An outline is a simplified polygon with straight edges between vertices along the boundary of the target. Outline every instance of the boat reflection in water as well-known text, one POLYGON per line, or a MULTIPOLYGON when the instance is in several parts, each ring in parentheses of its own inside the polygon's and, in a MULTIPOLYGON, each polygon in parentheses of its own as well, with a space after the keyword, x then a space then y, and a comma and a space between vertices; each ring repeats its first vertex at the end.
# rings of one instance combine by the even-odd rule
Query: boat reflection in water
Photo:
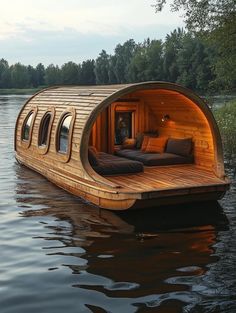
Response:
POLYGON ((34 238, 43 239, 43 252, 49 257, 58 256, 56 264, 48 269, 56 271, 59 276, 65 267, 70 268, 73 274, 72 286, 78 288, 78 300, 83 309, 90 309, 95 312, 135 312, 139 309, 155 307, 155 312, 182 312, 183 308, 187 309, 196 308, 212 292, 217 297, 217 286, 214 275, 210 272, 209 267, 218 261, 214 246, 217 242, 217 232, 228 228, 228 222, 218 202, 212 202, 192 204, 137 211, 129 211, 117 213, 96 208, 62 191, 34 172, 22 167, 16 166, 17 179, 16 190, 18 206, 23 210, 19 213, 24 217, 37 217, 36 221, 42 224, 44 231, 34 238), (55 241, 63 244, 56 248, 55 241))

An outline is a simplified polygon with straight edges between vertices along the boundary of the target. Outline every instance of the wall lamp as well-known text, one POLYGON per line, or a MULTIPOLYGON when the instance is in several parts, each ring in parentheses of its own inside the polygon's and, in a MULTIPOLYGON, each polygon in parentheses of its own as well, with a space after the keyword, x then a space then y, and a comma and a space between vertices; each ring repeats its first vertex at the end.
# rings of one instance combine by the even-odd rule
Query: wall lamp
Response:
POLYGON ((167 113, 165 116, 164 114, 161 120, 162 122, 166 122, 166 121, 170 120, 170 117, 167 113))

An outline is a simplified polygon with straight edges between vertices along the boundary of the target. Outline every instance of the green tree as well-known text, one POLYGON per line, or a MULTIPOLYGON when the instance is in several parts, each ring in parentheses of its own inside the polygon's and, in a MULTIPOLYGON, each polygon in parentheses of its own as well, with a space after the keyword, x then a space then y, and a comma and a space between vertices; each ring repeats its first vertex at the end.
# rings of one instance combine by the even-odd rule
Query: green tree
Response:
POLYGON ((116 56, 114 55, 110 55, 109 60, 108 72, 109 82, 111 84, 115 84, 117 83, 117 79, 115 73, 116 56))
POLYGON ((131 60, 129 65, 128 76, 128 81, 131 82, 137 82, 146 81, 147 79, 147 66, 148 68, 147 59, 146 48, 145 43, 143 44, 139 44, 134 55, 131 60))
POLYGON ((27 68, 29 77, 29 83, 30 87, 38 87, 38 81, 37 72, 35 68, 33 66, 29 65, 27 68))
POLYGON ((93 85, 96 83, 95 70, 95 61, 92 59, 85 61, 81 64, 79 72, 79 83, 83 85, 93 85))
POLYGON ((117 83, 124 83, 128 81, 129 66, 133 56, 134 56, 137 45, 133 39, 129 39, 131 40, 126 41, 123 45, 119 44, 116 46, 115 51, 115 59, 116 61, 114 65, 114 71, 116 78, 117 83))
MULTIPOLYGON (((235 17, 236 8, 236 4, 235 0, 197 0, 172 0, 171 7, 172 11, 177 11, 184 10, 185 14, 185 21, 188 29, 195 32, 202 31, 212 31, 217 29, 223 25, 228 19, 232 24, 232 18, 235 17)), ((167 1, 168 0, 155 0, 154 6, 157 12, 162 10, 167 1)))
POLYGON ((236 16, 235 12, 223 19, 221 25, 215 30, 208 35, 208 40, 210 40, 212 45, 216 46, 218 54, 218 57, 216 58, 215 67, 216 78, 215 83, 219 88, 219 89, 223 87, 228 90, 235 89, 236 83, 236 22, 236 16))
MULTIPOLYGON (((236 80, 236 44, 235 46, 236 38, 236 1, 234 0, 187 0, 172 0, 172 10, 175 11, 184 10, 185 14, 185 20, 188 30, 207 40, 209 42, 216 47, 218 57, 214 59, 214 64, 213 64, 216 76, 215 83, 219 86, 229 90, 235 88, 236 80)), ((161 11, 167 0, 155 0, 155 5, 156 11, 161 11)))
POLYGON ((202 92, 206 92, 210 91, 211 83, 215 78, 215 76, 212 70, 212 61, 213 55, 212 57, 211 51, 206 43, 198 38, 195 38, 195 49, 192 58, 193 62, 192 66, 193 70, 196 74, 196 78, 195 76, 196 82, 195 89, 202 92))
POLYGON ((60 85, 62 83, 61 78, 61 72, 58 66, 53 66, 55 65, 51 64, 46 68, 45 73, 45 83, 47 86, 56 85, 60 85))
POLYGON ((195 46, 192 36, 189 35, 184 38, 183 42, 183 46, 181 50, 179 52, 177 56, 177 60, 179 75, 177 79, 177 83, 179 83, 184 86, 193 89, 195 89, 196 85, 196 73, 194 72, 193 65, 193 58, 195 46))
POLYGON ((45 68, 43 64, 41 63, 39 63, 36 67, 36 77, 37 81, 36 85, 39 86, 43 86, 45 83, 45 68))
POLYGON ((0 88, 9 88, 10 86, 11 80, 9 68, 8 62, 4 59, 1 59, 0 62, 0 88))
POLYGON ((183 45, 183 39, 185 35, 185 33, 182 28, 181 30, 179 27, 176 31, 176 28, 174 31, 167 35, 163 46, 163 75, 164 79, 170 82, 176 82, 179 75, 179 70, 177 62, 177 58, 180 51, 183 45))
POLYGON ((147 80, 163 80, 163 48, 162 41, 160 40, 152 40, 148 45, 146 50, 147 68, 146 72, 147 70, 146 76, 147 80))
POLYGON ((16 63, 10 67, 11 79, 11 84, 13 88, 25 88, 29 87, 30 77, 26 66, 25 66, 20 63, 16 63))
POLYGON ((62 65, 61 70, 62 83, 64 84, 71 85, 77 84, 79 79, 79 69, 77 64, 73 62, 70 61, 62 65))
POLYGON ((106 52, 105 50, 102 50, 95 62, 95 69, 96 83, 99 84, 107 84, 109 81, 109 56, 106 52))
POLYGON ((211 68, 210 55, 205 43, 198 38, 190 34, 186 34, 182 41, 182 46, 179 50, 177 56, 177 62, 178 70, 179 74, 177 78, 177 82, 189 88, 194 89, 200 91, 207 91, 209 87, 209 82, 214 79, 211 68))

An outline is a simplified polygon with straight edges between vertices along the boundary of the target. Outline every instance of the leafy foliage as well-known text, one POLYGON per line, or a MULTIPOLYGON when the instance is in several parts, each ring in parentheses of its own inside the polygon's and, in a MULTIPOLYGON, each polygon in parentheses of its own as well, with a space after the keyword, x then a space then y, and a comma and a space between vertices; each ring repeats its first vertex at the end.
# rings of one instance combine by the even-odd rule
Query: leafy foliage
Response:
POLYGON ((222 107, 214 110, 214 114, 217 121, 218 126, 219 126, 224 146, 224 150, 226 155, 226 159, 231 163, 236 166, 236 140, 235 142, 236 134, 236 101, 233 101, 222 107))
POLYGON ((96 60, 95 64, 95 68, 96 82, 99 84, 105 84, 109 83, 109 56, 104 49, 102 51, 99 55, 99 56, 96 60))
POLYGON ((45 84, 50 86, 51 85, 57 85, 61 84, 62 80, 61 79, 61 72, 58 66, 53 66, 55 65, 51 64, 46 68, 45 73, 45 84))
POLYGON ((10 68, 11 78, 12 85, 16 87, 17 88, 23 88, 23 87, 28 85, 29 83, 29 79, 30 79, 28 71, 26 67, 19 63, 15 63, 17 64, 11 66, 10 68))
POLYGON ((78 81, 79 69, 77 64, 73 62, 69 62, 62 65, 61 69, 62 83, 68 85, 72 85, 77 83, 78 81))
MULTIPOLYGON (((230 89, 235 88, 236 82, 236 44, 235 46, 236 38, 236 0, 173 0, 171 6, 173 11, 177 11, 184 10, 185 14, 185 22, 188 30, 198 36, 206 40, 210 43, 215 46, 216 54, 217 56, 214 60, 213 69, 216 76, 214 82, 217 88, 222 88, 230 90, 230 89)), ((156 12, 161 11, 166 4, 167 0, 155 0, 154 8, 156 8, 156 12)))
POLYGON ((93 60, 88 60, 83 62, 81 63, 83 64, 79 65, 79 78, 78 83, 82 85, 92 85, 96 84, 95 71, 94 72, 95 66, 95 61, 93 60))
MULTIPOLYGON (((229 18, 231 19, 233 14, 235 17, 236 5, 235 0, 173 0, 171 5, 172 11, 179 11, 183 9, 185 13, 185 20, 187 28, 195 32, 202 31, 211 31, 216 29, 226 22, 229 18)), ((154 6, 157 12, 162 10, 167 1, 165 0, 156 0, 154 6)))

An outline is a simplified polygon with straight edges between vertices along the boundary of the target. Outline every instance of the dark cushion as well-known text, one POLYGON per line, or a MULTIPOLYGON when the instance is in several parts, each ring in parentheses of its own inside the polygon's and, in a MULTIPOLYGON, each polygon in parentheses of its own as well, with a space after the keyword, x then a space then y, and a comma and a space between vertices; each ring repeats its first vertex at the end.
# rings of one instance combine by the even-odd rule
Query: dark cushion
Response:
POLYGON ((193 156, 189 155, 191 156, 186 157, 174 154, 168 153, 159 153, 161 154, 155 153, 143 153, 142 155, 136 156, 136 160, 141 162, 145 165, 150 166, 167 165, 184 164, 189 164, 193 163, 193 156))
POLYGON ((96 154, 94 149, 92 148, 94 147, 89 147, 88 152, 88 157, 89 163, 93 166, 97 166, 99 163, 97 158, 97 154, 96 154))
POLYGON ((136 138, 136 148, 139 149, 141 148, 143 140, 144 134, 142 133, 137 133, 136 138))
POLYGON ((143 165, 141 162, 130 160, 109 154, 101 152, 99 152, 98 155, 98 164, 97 166, 93 166, 93 169, 98 173, 102 175, 109 175, 122 174, 133 173, 142 172, 143 170, 143 165))
POLYGON ((159 134, 157 130, 150 130, 152 131, 148 131, 144 132, 145 137, 146 136, 153 137, 158 137, 159 134))
POLYGON ((185 138, 181 139, 169 138, 167 142, 166 148, 165 152, 168 153, 176 154, 182 156, 187 156, 191 155, 192 149, 192 138, 185 138))
POLYGON ((117 155, 133 160, 139 161, 148 166, 162 165, 181 164, 189 164, 193 163, 194 159, 192 155, 185 157, 179 155, 167 153, 163 153, 159 154, 160 153, 145 153, 139 150, 134 150, 127 149, 123 150, 118 150, 116 153, 117 155))
POLYGON ((123 150, 118 150, 114 153, 117 153, 115 154, 121 157, 127 158, 133 160, 135 160, 137 156, 141 155, 144 153, 140 150, 134 149, 121 149, 123 150))

